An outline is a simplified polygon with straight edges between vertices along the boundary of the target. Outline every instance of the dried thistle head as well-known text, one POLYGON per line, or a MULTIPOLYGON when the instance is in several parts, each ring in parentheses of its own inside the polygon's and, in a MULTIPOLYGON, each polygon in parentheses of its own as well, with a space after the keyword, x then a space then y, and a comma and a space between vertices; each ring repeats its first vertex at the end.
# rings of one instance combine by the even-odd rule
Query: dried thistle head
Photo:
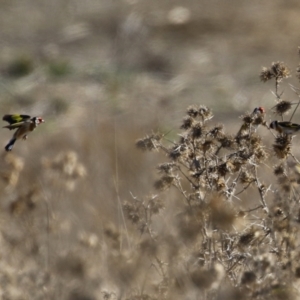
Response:
POLYGON ((222 177, 224 177, 228 174, 233 173, 231 172, 235 169, 234 168, 230 160, 228 160, 223 163, 221 163, 215 167, 213 168, 212 172, 216 172, 217 176, 218 179, 222 177))
POLYGON ((283 62, 275 62, 277 63, 272 63, 271 70, 271 71, 274 75, 275 78, 281 80, 284 78, 285 78, 289 77, 290 73, 290 72, 283 62))
POLYGON ((155 215, 156 214, 161 213, 159 212, 165 208, 165 206, 162 200, 156 197, 152 197, 149 201, 148 204, 148 208, 151 214, 155 215))
POLYGON ((261 81, 265 82, 273 78, 274 76, 271 71, 271 70, 265 67, 263 67, 261 72, 260 77, 261 81))
POLYGON ((196 118, 198 115, 198 109, 194 106, 189 106, 187 109, 187 115, 193 118, 196 118))
POLYGON ((279 82, 284 78, 285 78, 289 77, 290 73, 290 72, 283 62, 274 62, 276 63, 272 63, 271 67, 269 69, 264 67, 261 72, 260 77, 261 81, 265 82, 273 78, 274 78, 279 82))
POLYGON ((188 115, 189 116, 186 116, 183 120, 183 122, 180 128, 182 129, 186 129, 185 130, 189 129, 193 126, 194 118, 188 115))
POLYGON ((190 172, 191 176, 194 178, 195 178, 199 179, 203 174, 205 170, 204 167, 203 169, 195 171, 196 172, 190 172))
POLYGON ((249 141, 248 139, 250 146, 251 144, 251 147, 255 149, 256 148, 258 148, 261 144, 261 137, 258 135, 254 133, 249 136, 249 141))
POLYGON ((242 171, 239 177, 239 181, 244 184, 248 184, 253 182, 254 180, 254 176, 247 170, 243 170, 245 171, 242 171))
POLYGON ((204 132, 204 127, 202 123, 200 122, 196 122, 196 124, 195 122, 191 128, 192 138, 195 139, 201 138, 201 137, 204 132))
POLYGON ((140 215, 139 211, 138 206, 134 204, 129 202, 125 202, 123 205, 123 208, 126 215, 129 220, 134 224, 138 223, 140 220, 140 215))
POLYGON ((161 173, 170 174, 174 171, 178 169, 178 167, 176 163, 162 163, 164 164, 159 164, 157 168, 161 173))
POLYGON ((234 173, 239 171, 243 165, 244 164, 240 159, 236 159, 231 161, 232 168, 232 172, 234 173))
POLYGON ((277 176, 283 175, 285 174, 285 170, 283 165, 281 164, 274 167, 274 174, 277 176))
POLYGON ((279 159, 284 159, 290 154, 291 148, 291 137, 287 135, 283 136, 279 136, 275 139, 275 143, 273 144, 273 148, 276 155, 279 159))
POLYGON ((215 181, 215 185, 216 191, 225 191, 226 188, 226 184, 225 179, 220 177, 221 178, 219 178, 215 181))
POLYGON ((191 205, 198 205, 202 198, 201 195, 202 194, 198 191, 194 193, 190 193, 188 196, 188 203, 191 205))
POLYGON ((158 190, 160 190, 162 191, 167 189, 171 187, 175 180, 175 176, 168 175, 164 175, 158 180, 154 183, 154 187, 158 190))
POLYGON ((149 151, 156 150, 159 148, 159 144, 163 136, 162 134, 158 133, 157 134, 153 134, 142 139, 137 140, 136 143, 136 147, 144 151, 148 150, 149 151))
POLYGON ((200 145, 199 144, 199 148, 204 152, 202 153, 205 153, 213 151, 214 148, 215 150, 215 145, 213 141, 213 140, 208 139, 206 140, 200 145))
POLYGON ((272 209, 273 211, 273 215, 276 217, 281 217, 281 216, 285 215, 284 212, 282 208, 278 206, 276 206, 272 209))
POLYGON ((227 163, 226 161, 225 163, 223 163, 217 166, 216 170, 219 176, 225 177, 227 173, 231 172, 230 171, 230 168, 228 168, 227 163))
POLYGON ((238 134, 239 135, 246 131, 249 132, 249 129, 252 127, 250 126, 254 126, 253 129, 255 129, 260 125, 264 124, 265 109, 262 107, 256 107, 253 111, 252 113, 249 113, 241 116, 243 123, 238 134))
POLYGON ((205 121, 210 119, 213 118, 213 114, 211 110, 205 106, 204 105, 200 105, 198 110, 199 116, 201 116, 204 121, 205 119, 205 121))
POLYGON ((286 113, 291 109, 292 105, 290 101, 284 100, 279 101, 273 108, 274 110, 274 114, 275 112, 276 114, 281 116, 286 113))
POLYGON ((235 140, 233 137, 234 136, 225 136, 227 135, 224 136, 217 139, 219 143, 220 143, 222 148, 229 149, 229 150, 234 149, 236 145, 235 140))
POLYGON ((222 124, 220 124, 214 127, 208 132, 209 136, 211 136, 213 138, 219 139, 224 137, 224 125, 222 124))
MULTIPOLYGON (((288 229, 290 225, 290 221, 288 217, 286 215, 284 211, 281 207, 278 206, 271 209, 273 210, 271 211, 273 218, 273 222, 274 230, 279 231, 284 231, 288 229)), ((292 247, 292 242, 291 245, 292 247)), ((291 240, 290 241, 291 243, 291 240)))
POLYGON ((265 116, 265 114, 263 113, 259 113, 261 114, 256 114, 254 119, 252 125, 257 128, 260 125, 266 125, 265 116))
POLYGON ((183 156, 186 156, 188 148, 186 144, 184 142, 183 144, 177 145, 177 144, 172 147, 169 151, 169 157, 173 160, 175 161, 179 159, 183 156))
MULTIPOLYGON (((247 147, 249 146, 248 143, 250 137, 249 130, 245 131, 241 130, 243 128, 241 128, 235 138, 235 141, 239 147, 239 149, 243 149, 243 147, 247 147)), ((247 124, 242 124, 245 125, 247 124)))
POLYGON ((242 116, 242 120, 244 124, 249 124, 253 123, 254 119, 253 115, 251 114, 247 114, 242 116))
POLYGON ((254 126, 264 125, 265 123, 264 115, 257 115, 254 120, 253 123, 254 126))
POLYGON ((264 161, 264 160, 268 158, 269 155, 268 154, 265 150, 263 146, 259 146, 255 149, 254 154, 258 162, 264 161))
POLYGON ((241 150, 237 152, 237 154, 241 163, 245 164, 251 159, 254 154, 252 150, 251 152, 250 149, 246 148, 242 148, 241 150))
POLYGON ((249 136, 250 130, 250 124, 244 123, 243 123, 240 128, 235 138, 235 140, 240 146, 244 139, 246 139, 247 140, 249 136))

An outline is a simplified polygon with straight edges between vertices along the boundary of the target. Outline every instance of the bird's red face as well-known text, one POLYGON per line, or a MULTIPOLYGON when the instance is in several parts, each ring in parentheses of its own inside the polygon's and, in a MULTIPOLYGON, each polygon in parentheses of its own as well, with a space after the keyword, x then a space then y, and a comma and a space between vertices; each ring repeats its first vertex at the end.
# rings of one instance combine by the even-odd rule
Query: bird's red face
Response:
POLYGON ((258 107, 258 109, 262 115, 263 114, 265 113, 265 109, 262 107, 258 107))
POLYGON ((265 113, 265 109, 262 107, 256 107, 253 112, 253 114, 264 114, 265 113))
POLYGON ((254 108, 254 109, 252 113, 254 115, 258 115, 256 116, 263 115, 264 115, 266 111, 265 110, 262 106, 261 106, 254 108))
POLYGON ((43 119, 40 117, 36 117, 36 120, 35 121, 37 125, 38 125, 45 122, 44 119, 43 119))

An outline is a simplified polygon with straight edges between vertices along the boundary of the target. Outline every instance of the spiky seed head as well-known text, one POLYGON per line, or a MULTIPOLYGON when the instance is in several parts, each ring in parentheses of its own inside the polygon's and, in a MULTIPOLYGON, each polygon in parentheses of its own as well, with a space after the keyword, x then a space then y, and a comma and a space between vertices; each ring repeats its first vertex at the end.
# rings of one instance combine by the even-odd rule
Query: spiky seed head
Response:
POLYGON ((290 72, 283 62, 275 62, 277 63, 272 63, 271 70, 271 71, 274 75, 275 78, 280 81, 281 80, 284 78, 285 78, 289 77, 290 73, 290 72))
POLYGON ((264 82, 265 82, 273 78, 274 76, 270 70, 268 68, 264 67, 263 68, 260 75, 260 80, 264 82))
POLYGON ((191 117, 196 118, 198 115, 198 109, 194 106, 189 106, 187 109, 187 115, 191 117))
POLYGON ((181 126, 181 129, 188 129, 192 127, 194 120, 194 118, 190 116, 186 116, 183 120, 183 122, 181 126))
POLYGON ((285 171, 283 165, 281 164, 279 165, 278 165, 274 167, 274 174, 277 176, 283 175, 285 171))
POLYGON ((291 102, 286 100, 283 100, 281 101, 277 104, 276 104, 274 108, 276 114, 281 115, 282 115, 286 113, 290 110, 292 106, 291 102))
POLYGON ((265 82, 273 78, 275 78, 277 82, 279 82, 284 78, 285 78, 289 77, 290 73, 290 72, 283 62, 275 62, 274 64, 273 62, 270 68, 270 69, 264 67, 261 72, 260 77, 261 81, 265 82))

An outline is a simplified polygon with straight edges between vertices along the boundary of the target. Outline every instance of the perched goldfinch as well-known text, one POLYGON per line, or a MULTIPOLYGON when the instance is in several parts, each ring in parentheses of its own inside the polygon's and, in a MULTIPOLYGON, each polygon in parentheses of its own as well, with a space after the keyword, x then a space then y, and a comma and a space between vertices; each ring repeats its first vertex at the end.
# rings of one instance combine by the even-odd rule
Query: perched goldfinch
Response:
POLYGON ((262 107, 256 107, 253 111, 253 112, 249 114, 249 113, 243 116, 242 117, 243 123, 236 136, 238 138, 242 137, 249 134, 249 133, 254 132, 257 130, 260 125, 264 123, 264 121, 265 109, 262 107))
POLYGON ((285 133, 283 134, 290 135, 296 133, 300 130, 300 125, 298 124, 292 123, 287 121, 283 122, 276 121, 272 121, 270 124, 270 128, 275 130, 280 133, 285 133))
POLYGON ((262 107, 257 107, 253 110, 252 114, 253 116, 257 115, 255 116, 264 115, 265 113, 265 109, 262 107))
POLYGON ((7 151, 11 151, 17 139, 27 139, 27 135, 32 131, 40 124, 44 122, 44 120, 40 117, 34 117, 32 118, 28 115, 8 115, 8 114, 3 116, 3 120, 8 122, 10 124, 2 128, 7 128, 11 130, 16 129, 17 129, 14 134, 12 138, 9 142, 5 147, 6 152, 7 151))

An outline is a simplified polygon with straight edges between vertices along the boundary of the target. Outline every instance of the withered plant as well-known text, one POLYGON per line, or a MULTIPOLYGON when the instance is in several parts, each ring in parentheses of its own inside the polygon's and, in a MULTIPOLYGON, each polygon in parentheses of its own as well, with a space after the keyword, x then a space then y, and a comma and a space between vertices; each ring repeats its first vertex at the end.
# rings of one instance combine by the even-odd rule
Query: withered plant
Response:
MULTIPOLYGON (((259 107, 241 117, 241 124, 237 133, 228 133, 223 124, 214 124, 213 113, 209 107, 202 105, 193 105, 188 107, 180 127, 181 131, 177 140, 173 141, 162 133, 152 133, 136 142, 136 146, 143 151, 163 152, 166 156, 166 161, 157 166, 158 178, 154 185, 157 193, 146 199, 134 198, 124 204, 124 210, 128 218, 139 230, 143 238, 142 249, 149 257, 161 277, 154 297, 143 290, 126 299, 170 299, 179 293, 186 295, 192 291, 198 295, 199 299, 293 299, 298 292, 299 265, 300 193, 300 164, 292 150, 299 141, 293 135, 270 130, 268 119, 283 121, 285 115, 295 108, 289 122, 297 110, 300 101, 293 102, 282 98, 284 93, 279 91, 280 83, 291 74, 283 62, 275 62, 268 68, 263 68, 260 77, 263 82, 275 79, 275 88, 274 92, 276 104, 265 108, 259 107), (177 204, 177 210, 169 212, 171 202, 177 204), (158 222, 165 224, 162 229, 158 222)), ((299 97, 298 89, 291 87, 299 97)))

